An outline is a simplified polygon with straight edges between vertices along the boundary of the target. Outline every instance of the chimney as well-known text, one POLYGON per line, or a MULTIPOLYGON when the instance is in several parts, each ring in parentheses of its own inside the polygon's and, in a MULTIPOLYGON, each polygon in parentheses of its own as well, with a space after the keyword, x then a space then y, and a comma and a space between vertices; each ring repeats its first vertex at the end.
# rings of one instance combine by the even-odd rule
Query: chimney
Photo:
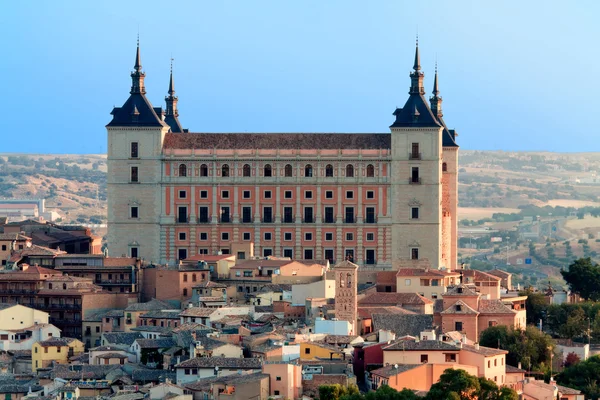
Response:
POLYGON ((467 341, 467 339, 466 334, 463 333, 461 337, 461 343, 466 343, 467 341))
POLYGON ((517 365, 518 369, 522 369, 522 365, 521 362, 518 362, 518 367, 517 365))
POLYGON ((479 343, 475 343, 475 349, 478 350, 480 349, 480 347, 479 343))

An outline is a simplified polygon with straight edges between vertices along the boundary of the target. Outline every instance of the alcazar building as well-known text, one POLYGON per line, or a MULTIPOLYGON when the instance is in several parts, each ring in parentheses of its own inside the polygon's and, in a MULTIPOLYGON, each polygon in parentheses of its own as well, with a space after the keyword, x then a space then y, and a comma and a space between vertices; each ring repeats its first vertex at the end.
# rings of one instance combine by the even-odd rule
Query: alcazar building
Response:
POLYGON ((230 253, 242 258, 257 256, 285 256, 297 259, 329 259, 332 263, 348 259, 362 267, 394 268, 427 263, 435 268, 457 268, 457 172, 458 150, 455 131, 448 129, 444 121, 436 71, 431 98, 426 100, 418 46, 416 50, 408 98, 402 108, 396 108, 389 133, 193 133, 181 128, 172 71, 165 108, 154 107, 147 98, 138 44, 129 99, 120 107, 114 108, 108 126, 108 249, 111 256, 129 255, 144 258, 147 262, 175 264, 178 260, 206 254, 230 253))

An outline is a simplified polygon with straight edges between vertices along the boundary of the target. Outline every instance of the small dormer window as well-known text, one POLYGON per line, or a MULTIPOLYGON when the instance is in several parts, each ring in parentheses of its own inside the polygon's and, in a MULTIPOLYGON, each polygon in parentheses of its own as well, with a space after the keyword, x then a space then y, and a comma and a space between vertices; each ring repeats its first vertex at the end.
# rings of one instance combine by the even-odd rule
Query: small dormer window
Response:
POLYGON ((457 312, 461 312, 462 310, 462 306, 460 305, 456 305, 455 308, 457 312))
POLYGON ((457 293, 463 294, 461 293, 463 293, 463 289, 462 287, 458 287, 457 289, 457 293))

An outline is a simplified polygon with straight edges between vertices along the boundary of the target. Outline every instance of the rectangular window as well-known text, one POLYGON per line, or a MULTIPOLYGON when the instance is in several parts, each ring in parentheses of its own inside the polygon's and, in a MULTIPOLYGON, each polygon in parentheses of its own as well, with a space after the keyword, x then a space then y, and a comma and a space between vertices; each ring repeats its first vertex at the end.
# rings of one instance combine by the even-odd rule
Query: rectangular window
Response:
POLYGON ((267 223, 271 223, 273 222, 273 218, 272 207, 264 207, 263 210, 263 222, 267 223))
POLYGON ((184 223, 188 222, 187 209, 187 207, 183 206, 179 206, 178 209, 177 223, 184 223))
POLYGON ((314 222, 313 213, 313 207, 304 207, 304 223, 312 223, 314 222))
POLYGON ((229 233, 227 232, 222 232, 221 235, 221 240, 226 241, 230 240, 229 239, 229 233))
POLYGON ((230 207, 226 206, 222 206, 221 209, 221 217, 220 222, 224 223, 228 223, 231 222, 230 213, 230 207))
POLYGON ((417 207, 412 207, 411 210, 411 219, 418 219, 419 217, 419 208, 417 207))
POLYGON ((133 218, 139 218, 138 211, 138 207, 136 206, 131 206, 130 209, 130 217, 133 218))
POLYGON ((331 263, 333 263, 334 257, 334 250, 332 249, 325 249, 325 259, 326 259, 331 263))
POLYGON ((405 279, 405 286, 411 286, 411 279, 405 279))
POLYGON ((241 251, 240 251, 238 252, 237 253, 237 259, 238 259, 242 260, 246 258, 245 256, 245 252, 241 251))
POLYGON ((366 241, 374 241, 374 233, 367 233, 366 236, 366 241))
POLYGON ((325 233, 325 240, 328 241, 332 241, 333 239, 333 234, 334 233, 329 232, 325 233))
POLYGON ((365 212, 365 223, 376 223, 375 211, 375 207, 366 207, 365 212))
POLYGON ((227 190, 223 190, 221 193, 221 197, 225 199, 228 199, 229 197, 229 191, 227 190))
POLYGON ((313 197, 313 192, 311 191, 305 191, 305 199, 312 199, 313 197))
POLYGON ((352 191, 346 191, 346 199, 353 199, 354 197, 353 198, 354 192, 352 191))
POLYGON ((283 379, 279 376, 276 376, 276 381, 280 381, 283 379))
POLYGON ((367 191, 366 194, 366 198, 369 199, 374 199, 374 191, 367 191))
POLYGON ((186 239, 186 232, 179 232, 179 240, 181 241, 185 241, 186 239))
POLYGON ((131 142, 131 147, 130 152, 131 158, 137 158, 139 157, 138 148, 138 142, 131 142))
POLYGON ((183 260, 187 258, 187 249, 183 248, 179 248, 181 249, 178 249, 178 258, 179 260, 183 260))
POLYGON ((464 323, 456 321, 458 322, 455 322, 455 329, 454 329, 455 331, 462 332, 463 328, 463 324, 464 323))
POLYGON ((290 257, 288 258, 293 259, 293 249, 291 248, 284 248, 283 251, 283 256, 286 257, 290 257))
POLYGON ((246 241, 250 241, 251 239, 251 234, 248 232, 244 232, 243 235, 243 240, 246 241))
POLYGON ((419 249, 417 248, 412 248, 411 251, 411 259, 414 260, 418 260, 419 258, 419 249))
POLYGON ((334 207, 325 207, 324 210, 324 223, 334 223, 334 207))
POLYGON ((333 199, 333 191, 329 190, 325 192, 325 198, 328 199, 333 199))
POLYGON ((345 210, 345 223, 353 223, 355 222, 355 218, 354 207, 346 207, 345 210))
POLYGON ((184 199, 187 197, 187 193, 186 190, 179 190, 179 197, 180 199, 184 199))
POLYGON ((286 190, 284 193, 284 198, 287 199, 292 199, 292 191, 286 190))
POLYGON ((308 232, 306 232, 305 235, 305 241, 312 241, 313 237, 312 238, 312 233, 308 232))
POLYGON ((366 261, 365 262, 366 264, 371 265, 376 264, 375 257, 375 250, 373 249, 367 249, 365 253, 365 257, 366 261))
POLYGON ((264 198, 267 199, 271 199, 272 197, 272 192, 269 190, 265 191, 264 192, 264 198))
POLYGON ((456 362, 456 354, 452 353, 447 353, 449 354, 445 354, 445 362, 456 362))
POLYGON ((428 355, 426 354, 422 354, 420 357, 421 364, 422 363, 428 363, 428 355))
POLYGON ((203 241, 204 241, 208 240, 208 236, 207 232, 201 232, 200 235, 200 240, 203 241))
POLYGON ((130 182, 136 183, 139 182, 138 169, 138 167, 137 166, 133 166, 131 167, 130 178, 130 182))
POLYGON ((243 193, 243 198, 246 199, 250 199, 251 197, 251 191, 247 190, 244 190, 243 193))
POLYGON ((290 232, 285 232, 284 235, 284 241, 291 241, 292 239, 292 233, 290 232))
POLYGON ((346 241, 350 241, 354 240, 353 233, 346 233, 346 241))
POLYGON ((419 143, 412 143, 411 154, 411 159, 420 159, 419 147, 419 143))
POLYGON ((310 348, 305 348, 305 354, 310 354, 311 352, 310 353, 310 348))
POLYGON ((200 193, 200 198, 204 199, 208 198, 208 191, 206 190, 201 190, 200 193))
POLYGON ((272 256, 273 252, 272 249, 268 248, 263 248, 263 257, 267 257, 272 256))
POLYGON ((284 207, 283 209, 284 213, 283 217, 283 223, 293 223, 294 221, 293 211, 293 207, 284 207))
POLYGON ((199 207, 198 222, 201 223, 208 223, 209 221, 209 207, 207 206, 201 206, 199 207))
POLYGON ((271 241, 272 239, 272 233, 270 232, 265 232, 264 235, 264 240, 267 241, 271 241))
POLYGON ((420 183, 419 170, 419 168, 417 167, 412 167, 411 174, 411 183, 420 183))
POLYGON ((304 259, 307 260, 312 260, 313 258, 313 250, 311 249, 304 249, 304 259))
POLYGON ((252 208, 249 206, 246 206, 242 207, 242 222, 245 223, 251 223, 252 221, 252 208))
POLYGON ((131 247, 130 250, 130 256, 133 258, 137 258, 139 257, 138 248, 136 247, 131 247))

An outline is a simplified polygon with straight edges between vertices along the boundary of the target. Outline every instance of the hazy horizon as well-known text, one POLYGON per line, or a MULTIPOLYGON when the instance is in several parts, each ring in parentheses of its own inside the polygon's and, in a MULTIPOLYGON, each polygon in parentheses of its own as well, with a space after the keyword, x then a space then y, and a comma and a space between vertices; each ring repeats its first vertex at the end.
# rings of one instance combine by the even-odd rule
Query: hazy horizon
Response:
POLYGON ((437 57, 445 121, 459 133, 458 142, 463 150, 587 153, 600 151, 593 129, 594 97, 600 85, 594 78, 598 62, 595 39, 600 31, 595 22, 600 4, 589 0, 570 3, 547 1, 489 3, 474 1, 383 1, 367 5, 357 1, 341 1, 289 3, 274 1, 179 2, 165 7, 165 2, 80 2, 68 0, 36 3, 36 8, 20 1, 0 5, 0 31, 6 39, 5 57, 0 65, 4 95, 1 101, 6 118, 2 152, 26 154, 102 154, 106 152, 106 129, 112 107, 122 105, 128 97, 138 29, 140 33, 142 62, 146 75, 147 97, 155 107, 163 107, 167 92, 170 58, 174 57, 175 85, 182 125, 194 132, 389 132, 395 107, 402 107, 408 96, 409 72, 413 64, 415 35, 418 29, 427 98, 431 91, 437 57))

